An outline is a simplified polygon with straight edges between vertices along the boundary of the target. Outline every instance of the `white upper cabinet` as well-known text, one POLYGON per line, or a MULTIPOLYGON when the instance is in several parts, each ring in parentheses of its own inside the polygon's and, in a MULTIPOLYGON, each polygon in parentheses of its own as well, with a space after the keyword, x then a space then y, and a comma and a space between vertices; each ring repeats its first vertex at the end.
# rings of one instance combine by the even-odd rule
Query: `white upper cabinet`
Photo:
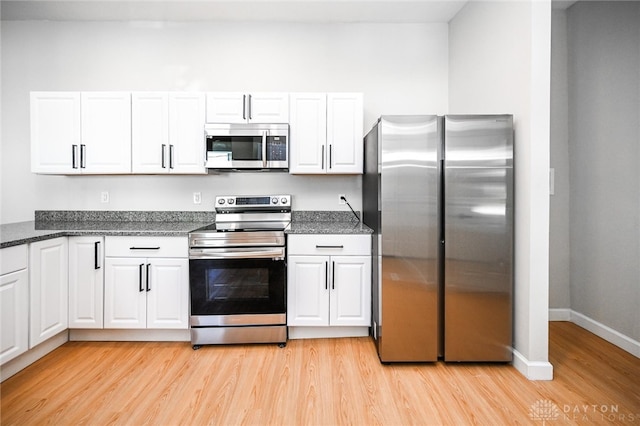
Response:
POLYGON ((133 92, 132 97, 132 169, 133 173, 149 174, 166 173, 168 169, 169 123, 169 104, 167 92, 133 92))
POLYGON ((30 92, 31 168, 33 173, 68 174, 80 173, 81 113, 80 92, 30 92))
POLYGON ((205 113, 205 97, 203 93, 172 92, 169 95, 169 171, 173 173, 194 174, 206 174, 205 163, 205 142, 204 135, 205 113))
POLYGON ((289 97, 288 93, 273 93, 215 92, 211 92, 206 94, 206 122, 209 123, 288 123, 289 121, 289 97))
POLYGON ((363 98, 361 93, 292 93, 290 97, 291 110, 290 115, 290 174, 361 174, 363 170, 363 98))
POLYGON ((308 173, 312 174, 325 173, 325 165, 327 102, 326 93, 292 93, 290 97, 290 173, 296 173, 301 174, 308 173))
POLYGON ((205 98, 203 93, 178 92, 133 92, 132 97, 132 173, 147 174, 180 173, 185 174, 206 174, 204 163, 204 147, 205 98))
POLYGON ((361 93, 328 93, 327 98, 327 121, 328 173, 357 174, 363 172, 363 98, 361 93))
POLYGON ((127 92, 81 92, 81 128, 82 142, 80 152, 80 163, 81 173, 94 174, 131 173, 131 94, 127 92))
POLYGON ((31 92, 31 143, 32 171, 36 173, 51 174, 90 174, 131 173, 131 105, 130 94, 125 92, 31 92))

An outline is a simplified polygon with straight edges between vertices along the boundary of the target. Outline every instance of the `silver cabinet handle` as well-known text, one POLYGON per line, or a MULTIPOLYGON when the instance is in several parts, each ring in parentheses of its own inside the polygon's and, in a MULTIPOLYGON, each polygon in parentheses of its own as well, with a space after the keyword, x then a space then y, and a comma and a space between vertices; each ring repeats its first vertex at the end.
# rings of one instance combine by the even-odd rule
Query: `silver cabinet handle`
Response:
POLYGON ((169 147, 169 168, 172 169, 174 168, 174 145, 170 144, 169 147))
POLYGON ((316 248, 319 249, 342 249, 345 247, 342 245, 316 245, 316 248))
POLYGON ((159 246, 155 247, 138 247, 134 246, 129 248, 131 249, 129 250, 159 250, 160 248, 159 246))
POLYGON ((162 161, 161 159, 162 164, 162 168, 166 168, 166 144, 162 144, 161 146, 161 150, 162 161))
POLYGON ((250 95, 248 95, 248 112, 249 120, 253 119, 252 118, 252 96, 250 95))
POLYGON ((324 170, 325 166, 325 147, 323 144, 321 154, 321 169, 324 170))

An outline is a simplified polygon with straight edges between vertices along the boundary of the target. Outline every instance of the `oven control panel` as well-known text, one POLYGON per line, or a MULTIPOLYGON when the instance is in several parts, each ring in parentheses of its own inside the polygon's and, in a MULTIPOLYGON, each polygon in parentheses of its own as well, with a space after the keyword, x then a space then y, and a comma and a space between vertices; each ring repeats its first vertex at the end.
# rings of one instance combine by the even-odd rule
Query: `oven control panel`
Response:
POLYGON ((258 208, 265 209, 275 208, 279 209, 286 208, 291 209, 291 195, 266 195, 264 196, 217 196, 215 200, 215 206, 217 210, 220 209, 227 210, 231 209, 238 210, 246 209, 249 210, 258 208))

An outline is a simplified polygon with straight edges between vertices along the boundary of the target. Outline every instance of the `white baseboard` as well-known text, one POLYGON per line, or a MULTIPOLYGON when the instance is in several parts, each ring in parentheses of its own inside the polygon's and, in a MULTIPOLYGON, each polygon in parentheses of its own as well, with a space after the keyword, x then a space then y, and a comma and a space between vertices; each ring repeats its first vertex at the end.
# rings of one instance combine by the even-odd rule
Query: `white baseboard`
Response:
POLYGON ((549 309, 549 321, 570 321, 571 319, 571 311, 570 309, 566 309, 552 308, 553 309, 549 309))
POLYGON ((369 326, 364 326, 360 327, 356 326, 329 326, 325 327, 311 326, 288 326, 288 339, 304 339, 327 338, 352 337, 365 337, 369 335, 369 326))
POLYGON ((549 321, 569 321, 587 330, 639 358, 640 358, 640 342, 637 341, 593 319, 570 309, 549 309, 549 321))
POLYGON ((524 357, 521 353, 514 349, 513 354, 514 356, 512 365, 529 380, 546 380, 553 380, 553 367, 550 362, 534 361, 530 361, 524 357))
POLYGON ((163 341, 186 342, 190 342, 190 329, 71 329, 69 332, 69 341, 163 341))

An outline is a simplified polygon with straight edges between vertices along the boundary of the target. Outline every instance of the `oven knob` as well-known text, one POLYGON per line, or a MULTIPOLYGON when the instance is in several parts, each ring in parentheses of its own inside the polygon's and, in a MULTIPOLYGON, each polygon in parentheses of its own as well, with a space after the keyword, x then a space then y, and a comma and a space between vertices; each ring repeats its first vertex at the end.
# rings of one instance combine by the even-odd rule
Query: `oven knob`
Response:
POLYGON ((271 199, 273 205, 274 204, 278 204, 278 200, 279 202, 278 198, 275 197, 271 199))
POLYGON ((225 200, 223 199, 219 199, 218 202, 218 204, 225 204, 225 200))
POLYGON ((287 200, 288 202, 287 198, 284 198, 284 196, 281 200, 281 204, 287 204, 287 200))
POLYGON ((234 205, 234 200, 233 198, 229 198, 228 200, 228 204, 232 205, 233 203, 234 205))

